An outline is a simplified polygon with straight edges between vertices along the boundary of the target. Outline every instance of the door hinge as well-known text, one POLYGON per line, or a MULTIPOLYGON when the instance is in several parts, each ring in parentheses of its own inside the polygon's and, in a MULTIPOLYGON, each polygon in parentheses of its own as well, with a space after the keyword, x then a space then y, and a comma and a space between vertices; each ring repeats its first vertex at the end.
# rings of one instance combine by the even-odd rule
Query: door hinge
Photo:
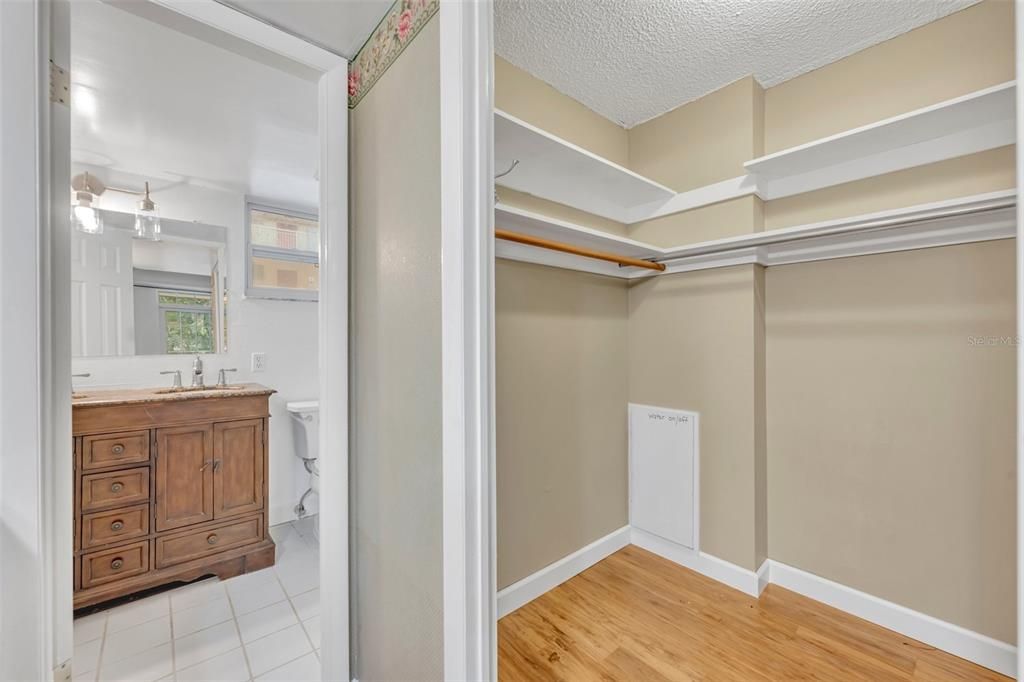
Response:
POLYGON ((50 77, 49 79, 50 103, 58 103, 69 107, 70 93, 70 75, 67 70, 59 66, 51 59, 49 62, 50 66, 50 77))

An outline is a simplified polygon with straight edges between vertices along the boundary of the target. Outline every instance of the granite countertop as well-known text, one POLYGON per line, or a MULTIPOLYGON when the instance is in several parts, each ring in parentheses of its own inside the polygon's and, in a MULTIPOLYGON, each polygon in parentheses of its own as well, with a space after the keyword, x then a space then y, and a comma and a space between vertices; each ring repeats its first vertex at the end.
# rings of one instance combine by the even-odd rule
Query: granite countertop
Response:
POLYGON ((256 383, 231 384, 222 390, 210 387, 204 390, 174 389, 167 387, 132 389, 93 389, 85 387, 72 394, 72 407, 80 407, 109 406, 217 398, 268 395, 275 393, 275 390, 256 383))

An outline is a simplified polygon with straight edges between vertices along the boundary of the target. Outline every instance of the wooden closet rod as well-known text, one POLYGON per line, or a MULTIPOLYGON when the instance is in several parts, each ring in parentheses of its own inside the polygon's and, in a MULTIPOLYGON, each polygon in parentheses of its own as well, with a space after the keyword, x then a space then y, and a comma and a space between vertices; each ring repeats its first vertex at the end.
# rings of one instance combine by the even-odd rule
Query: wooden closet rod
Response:
POLYGON ((495 229, 495 238, 519 243, 616 263, 622 266, 638 267, 658 271, 663 271, 667 268, 665 264, 653 262, 575 246, 569 244, 531 236, 501 229, 495 229))

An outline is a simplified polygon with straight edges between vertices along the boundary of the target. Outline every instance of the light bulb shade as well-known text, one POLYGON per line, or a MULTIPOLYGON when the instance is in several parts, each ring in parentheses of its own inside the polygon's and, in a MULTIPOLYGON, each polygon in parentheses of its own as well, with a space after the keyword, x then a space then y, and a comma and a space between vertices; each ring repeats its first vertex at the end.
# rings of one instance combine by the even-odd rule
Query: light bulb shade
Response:
POLYGON ((140 210, 136 213, 135 220, 135 238, 155 241, 159 240, 161 228, 160 219, 158 213, 154 210, 140 210))
POLYGON ((71 207, 71 220, 73 229, 88 234, 102 234, 103 230, 103 220, 100 212, 93 207, 87 202, 81 202, 71 207))

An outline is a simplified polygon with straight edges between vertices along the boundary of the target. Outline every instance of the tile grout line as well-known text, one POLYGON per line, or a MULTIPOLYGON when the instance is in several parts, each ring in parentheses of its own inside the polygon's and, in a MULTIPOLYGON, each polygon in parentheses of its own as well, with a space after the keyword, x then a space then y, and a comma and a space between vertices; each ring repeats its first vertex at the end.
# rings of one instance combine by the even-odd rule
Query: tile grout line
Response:
MULTIPOLYGON (((275 570, 275 576, 280 584, 286 595, 289 604, 296 618, 296 620, 305 635, 307 640, 313 648, 314 652, 318 648, 312 640, 307 629, 294 604, 292 598, 284 588, 284 586, 275 570)), ((311 590, 300 594, 305 594, 311 590)))
POLYGON ((228 581, 224 581, 223 588, 228 600, 229 607, 232 614, 232 622, 234 623, 236 632, 239 641, 242 654, 245 661, 248 674, 248 679, 252 680, 254 677, 251 664, 249 660, 248 653, 243 639, 241 633, 237 615, 230 592, 227 587, 226 582, 228 581))
POLYGON ((169 621, 171 652, 171 660, 172 666, 171 677, 176 680, 177 674, 175 637, 174 622, 174 610, 169 593, 167 599, 167 604, 169 612, 169 621))
POLYGON ((98 653, 95 669, 92 676, 94 681, 95 682, 99 680, 103 659, 103 655, 106 645, 107 630, 109 623, 109 613, 104 616, 103 631, 101 636, 100 649, 98 653))

